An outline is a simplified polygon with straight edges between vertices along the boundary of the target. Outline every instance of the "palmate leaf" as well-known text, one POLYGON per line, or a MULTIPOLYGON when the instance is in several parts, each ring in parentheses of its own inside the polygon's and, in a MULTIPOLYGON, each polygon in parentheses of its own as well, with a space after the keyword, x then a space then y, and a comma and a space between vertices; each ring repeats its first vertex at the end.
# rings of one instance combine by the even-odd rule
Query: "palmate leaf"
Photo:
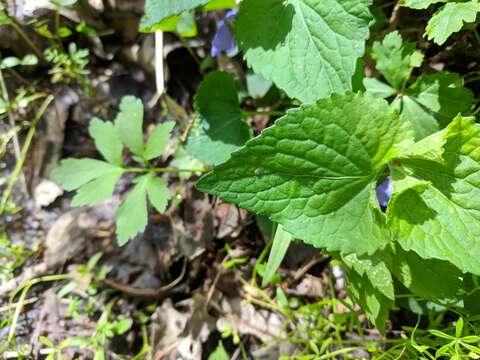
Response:
POLYGON ((102 161, 93 159, 76 159, 70 158, 61 161, 59 166, 52 172, 52 179, 64 189, 68 191, 73 191, 93 180, 117 171, 122 168, 102 161))
POLYGON ((144 109, 141 100, 131 96, 126 96, 122 98, 120 105, 120 111, 115 120, 115 128, 120 139, 125 146, 135 155, 142 157, 144 153, 143 128, 143 113, 144 109))
POLYGON ((376 42, 372 54, 377 62, 376 67, 392 85, 390 86, 374 78, 364 78, 363 83, 368 92, 383 98, 388 98, 397 95, 392 105, 411 123, 417 141, 432 134, 447 125, 450 120, 458 114, 468 115, 474 100, 473 93, 469 89, 464 87, 462 79, 458 74, 446 72, 420 76, 409 88, 403 89, 405 83, 409 78, 413 68, 412 61, 416 53, 413 44, 405 43, 396 31, 387 35, 382 43, 376 42))
POLYGON ((463 81, 458 73, 441 72, 434 74, 420 76, 417 80, 407 91, 408 95, 414 97, 416 101, 430 111, 442 125, 446 125, 459 113, 466 115, 470 114, 470 109, 474 101, 474 97, 472 91, 464 86, 463 81))
POLYGON ((141 232, 143 232, 147 224, 148 220, 147 195, 147 186, 148 180, 147 176, 143 176, 136 179, 136 184, 127 196, 117 211, 116 220, 116 227, 117 241, 120 246, 124 245, 131 239, 141 232))
POLYGON ((164 180, 156 177, 151 173, 135 178, 136 184, 127 196, 117 212, 116 222, 117 226, 116 232, 118 243, 121 247, 138 234, 144 231, 148 221, 147 195, 154 208, 161 213, 165 211, 169 197, 169 191, 164 180))
POLYGON ((144 156, 146 160, 151 160, 160 156, 164 153, 166 148, 172 131, 175 125, 175 122, 166 122, 161 124, 160 124, 155 127, 147 141, 144 156))
POLYGON ((458 74, 445 72, 434 74, 420 76, 414 84, 407 89, 405 95, 398 99, 394 104, 411 124, 417 139, 421 139, 437 131, 447 125, 449 121, 459 113, 467 116, 474 101, 473 92, 463 86, 463 82, 458 74))
POLYGON ((96 179, 88 183, 81 186, 78 190, 72 201, 71 206, 77 206, 92 205, 100 203, 111 197, 114 191, 116 184, 122 175, 124 171, 121 169, 115 169, 115 170, 96 179))
POLYGON ((167 207, 168 201, 170 197, 168 186, 165 180, 161 178, 155 177, 151 175, 150 176, 147 183, 147 192, 148 198, 151 203, 156 210, 160 213, 164 213, 167 207))
POLYGON ((122 175, 124 171, 121 167, 97 160, 91 159, 66 159, 61 161, 60 165, 52 172, 52 180, 68 191, 79 189, 72 202, 72 206, 92 205, 102 202, 112 195, 116 184, 122 175))
POLYGON ((90 122, 89 127, 89 134, 92 139, 94 139, 95 145, 97 149, 107 161, 113 164, 121 166, 123 162, 123 158, 122 153, 123 149, 123 145, 119 138, 114 126, 112 122, 105 122, 98 118, 94 117, 90 122))
POLYGON ((372 18, 368 7, 373 3, 369 0, 243 0, 236 22, 236 37, 248 63, 255 72, 272 81, 290 96, 311 103, 318 99, 327 97, 333 92, 340 93, 352 89, 351 81, 356 69, 357 59, 363 55, 365 42, 369 34, 369 24, 372 18))
POLYGON ((331 251, 339 250, 348 253, 372 253, 389 242, 389 234, 385 226, 385 219, 378 206, 375 196, 376 178, 387 163, 408 149, 413 142, 409 127, 386 102, 368 95, 351 93, 344 95, 332 95, 330 99, 320 100, 315 104, 290 111, 273 126, 263 131, 261 135, 250 141, 241 149, 233 153, 231 158, 201 179, 197 185, 199 189, 217 196, 224 200, 261 214, 266 214, 274 221, 279 223, 294 236, 317 247, 324 247, 331 251))
POLYGON ((480 274, 480 262, 478 261, 480 252, 480 204, 478 200, 480 196, 480 125, 475 124, 473 118, 463 118, 459 115, 441 134, 444 138, 442 162, 412 156, 402 161, 403 170, 394 171, 394 193, 388 209, 388 215, 395 238, 406 251, 413 250, 423 258, 434 258, 450 262, 465 272, 480 274))
POLYGON ((422 64, 415 61, 420 56, 416 51, 416 47, 414 43, 404 42, 397 30, 386 35, 382 42, 374 42, 372 49, 372 57, 376 62, 376 67, 390 84, 390 85, 399 90, 400 90, 409 77, 413 68, 422 64))
POLYGON ((248 140, 252 137, 252 131, 248 124, 243 120, 235 83, 232 76, 224 72, 217 71, 207 75, 199 87, 195 100, 195 106, 199 114, 189 134, 185 147, 188 152, 198 159, 207 164, 218 164, 228 159, 233 151, 241 147, 248 140))

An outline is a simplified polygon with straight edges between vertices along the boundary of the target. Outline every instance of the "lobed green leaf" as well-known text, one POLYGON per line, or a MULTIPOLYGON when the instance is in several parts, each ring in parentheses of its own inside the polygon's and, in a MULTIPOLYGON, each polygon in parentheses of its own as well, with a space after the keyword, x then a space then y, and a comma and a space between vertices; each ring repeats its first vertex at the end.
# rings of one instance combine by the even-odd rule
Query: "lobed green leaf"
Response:
POLYGON ((143 129, 143 105, 140 99, 138 99, 132 96, 126 96, 122 98, 120 105, 120 110, 115 120, 115 128, 120 139, 125 146, 135 155, 143 158, 144 152, 143 129))
POLYGON ((109 122, 105 122, 98 118, 94 117, 90 122, 89 127, 89 132, 90 136, 94 141, 97 149, 108 162, 120 166, 123 164, 123 158, 122 153, 123 149, 123 145, 118 136, 113 123, 109 122))

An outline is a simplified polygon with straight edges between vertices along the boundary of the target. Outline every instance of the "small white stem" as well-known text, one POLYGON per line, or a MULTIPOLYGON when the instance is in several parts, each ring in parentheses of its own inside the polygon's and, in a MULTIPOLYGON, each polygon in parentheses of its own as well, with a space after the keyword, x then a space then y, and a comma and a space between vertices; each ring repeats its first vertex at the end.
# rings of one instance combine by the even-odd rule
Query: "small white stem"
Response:
POLYGON ((164 78, 164 70, 163 47, 163 31, 155 31, 155 60, 156 80, 157 96, 162 95, 165 89, 164 78))

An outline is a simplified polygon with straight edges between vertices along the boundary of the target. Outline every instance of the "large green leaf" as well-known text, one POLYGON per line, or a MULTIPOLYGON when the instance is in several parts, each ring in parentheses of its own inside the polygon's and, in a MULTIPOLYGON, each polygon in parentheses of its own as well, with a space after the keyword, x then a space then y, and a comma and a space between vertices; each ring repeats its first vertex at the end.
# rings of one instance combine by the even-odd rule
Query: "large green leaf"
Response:
POLYGON ((426 31, 427 38, 433 41, 439 45, 441 45, 447 40, 449 36, 456 32, 460 31, 464 24, 465 23, 471 23, 476 20, 477 14, 480 10, 480 3, 476 0, 465 2, 449 2, 436 12, 427 24, 426 31))
POLYGON ((420 65, 417 60, 420 55, 416 51, 416 47, 414 43, 404 42, 397 30, 386 35, 382 42, 375 42, 372 47, 372 57, 376 62, 376 67, 393 87, 400 90, 410 76, 413 68, 420 65))
POLYGON ((166 18, 181 14, 183 12, 207 3, 211 0, 146 0, 145 5, 144 15, 141 20, 140 25, 140 30, 146 32, 152 32, 158 30, 158 25, 166 18))
POLYGON ((136 179, 136 185, 135 185, 117 211, 116 218, 116 225, 117 241, 120 246, 124 245, 138 234, 144 231, 148 221, 147 196, 147 186, 151 176, 147 174, 136 179))
POLYGON ((122 142, 133 154, 142 157, 144 152, 143 129, 143 105, 140 99, 138 99, 132 96, 126 96, 122 98, 120 105, 120 111, 115 120, 115 127, 118 135, 122 142))
POLYGON ((413 143, 409 126, 385 101, 366 94, 350 94, 334 95, 313 105, 306 105, 290 111, 273 126, 263 131, 261 135, 250 141, 242 148, 232 154, 231 158, 201 179, 197 185, 199 189, 258 213, 268 215, 272 220, 282 224, 286 231, 312 245, 345 252, 372 253, 388 241, 389 236, 384 224, 384 217, 379 208, 375 196, 375 185, 378 174, 389 161, 404 152, 413 143))
POLYGON ((61 161, 59 166, 55 168, 51 175, 52 179, 64 189, 68 191, 75 190, 91 181, 121 169, 121 168, 103 161, 92 159, 76 159, 70 158, 61 161))
POLYGON ((463 118, 458 116, 442 133, 445 138, 443 162, 414 158, 401 160, 406 172, 399 176, 400 171, 394 173, 394 193, 388 211, 396 239, 405 250, 413 250, 424 258, 434 258, 451 262, 463 271, 480 274, 480 240, 480 204, 478 200, 480 196, 480 125, 475 124, 473 118, 463 118), (415 182, 423 184, 418 186, 415 182))
POLYGON ((121 166, 123 162, 122 149, 123 151, 123 145, 118 136, 113 123, 103 121, 98 118, 92 118, 89 125, 89 134, 94 139, 95 145, 98 150, 107 161, 113 164, 121 166))
POLYGON ((228 159, 233 151, 242 146, 245 142, 251 138, 252 132, 248 124, 243 120, 235 84, 233 77, 226 73, 217 71, 207 75, 199 87, 195 100, 195 105, 199 114, 189 134, 185 147, 188 152, 203 162, 209 164, 218 164, 228 159))
POLYGON ((372 18, 369 9, 371 0, 243 0, 236 22, 236 35, 240 48, 244 51, 247 62, 255 72, 272 81, 280 88, 286 91, 289 96, 311 103, 320 98, 324 98, 333 92, 344 92, 352 88, 351 81, 356 69, 357 59, 363 55, 365 42, 369 35, 369 24, 372 18))

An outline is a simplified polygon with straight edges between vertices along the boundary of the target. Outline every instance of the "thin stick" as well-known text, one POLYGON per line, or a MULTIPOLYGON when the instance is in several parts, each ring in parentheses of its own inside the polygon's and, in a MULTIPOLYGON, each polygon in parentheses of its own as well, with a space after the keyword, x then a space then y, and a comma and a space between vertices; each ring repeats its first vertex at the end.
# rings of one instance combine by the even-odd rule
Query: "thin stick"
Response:
POLYGON ((33 42, 23 30, 15 21, 15 19, 8 23, 10 24, 31 48, 39 59, 44 59, 43 53, 41 51, 33 42))
POLYGON ((27 294, 31 287, 39 283, 43 282, 64 280, 68 279, 70 275, 66 274, 62 274, 58 275, 49 275, 32 280, 26 283, 20 287, 11 295, 10 300, 10 304, 18 293, 22 292, 16 305, 15 311, 13 315, 9 332, 7 340, 7 345, 9 345, 14 336, 16 327, 22 308, 25 303, 25 299, 27 294))
POLYGON ((21 151, 20 157, 16 164, 14 169, 8 180, 7 187, 3 194, 0 204, 0 215, 2 215, 5 210, 7 203, 17 179, 20 173, 24 163, 30 146, 34 135, 36 131, 36 127, 45 112, 47 108, 54 98, 51 94, 44 101, 41 106, 35 117, 27 134, 23 147, 21 151))
MULTIPOLYGON (((18 136, 18 134, 16 130, 15 121, 14 115, 10 109, 7 110, 7 111, 9 122, 9 124, 13 132, 13 140, 14 150, 17 162, 19 161, 21 152, 20 147, 18 136)), ((8 92, 1 68, 0 69, 0 88, 2 92, 3 96, 3 98, 6 104, 10 104, 10 100, 8 92)))

